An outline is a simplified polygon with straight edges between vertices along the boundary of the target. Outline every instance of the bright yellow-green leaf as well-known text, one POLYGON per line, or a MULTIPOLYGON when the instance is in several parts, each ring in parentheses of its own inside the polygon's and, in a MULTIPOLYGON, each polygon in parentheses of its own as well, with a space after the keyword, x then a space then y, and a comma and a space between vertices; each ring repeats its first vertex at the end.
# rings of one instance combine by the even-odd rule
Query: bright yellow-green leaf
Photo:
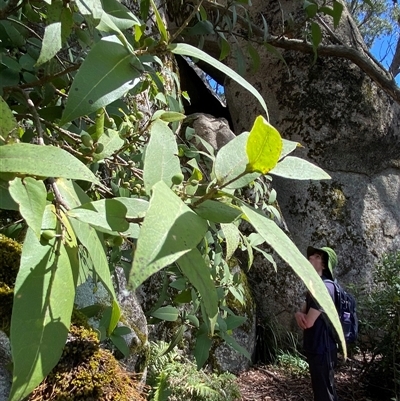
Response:
POLYGON ((246 170, 249 172, 259 172, 266 175, 272 168, 274 168, 278 161, 282 150, 282 140, 278 131, 261 116, 258 116, 251 130, 247 143, 246 150, 248 158, 248 164, 246 170))

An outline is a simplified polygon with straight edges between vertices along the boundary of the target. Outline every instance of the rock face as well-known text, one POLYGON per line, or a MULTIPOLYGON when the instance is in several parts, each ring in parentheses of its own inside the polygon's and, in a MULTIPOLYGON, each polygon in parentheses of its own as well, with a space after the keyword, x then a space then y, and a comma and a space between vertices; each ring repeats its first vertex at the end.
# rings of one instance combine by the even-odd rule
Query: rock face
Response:
POLYGON ((11 388, 12 379, 12 375, 10 370, 11 358, 11 354, 10 343, 8 338, 6 334, 2 331, 0 331, 0 401, 7 401, 11 388))
MULTIPOLYGON (((273 184, 278 194, 278 200, 293 240, 303 253, 308 245, 329 246, 335 249, 339 257, 337 275, 342 282, 364 282, 368 284, 372 269, 381 254, 400 248, 400 107, 390 99, 357 67, 345 60, 332 58, 318 58, 313 65, 313 56, 305 55, 290 51, 281 52, 288 66, 260 48, 261 66, 257 73, 248 73, 245 78, 257 88, 266 100, 270 116, 270 121, 280 132, 283 138, 300 142, 304 146, 294 154, 320 166, 330 174, 333 179, 324 181, 299 181, 273 178, 273 184)), ((286 310, 288 319, 293 305, 298 301, 293 279, 284 267, 277 271, 285 276, 278 279, 272 268, 265 267, 265 262, 256 262, 253 270, 255 291, 263 294, 269 286, 268 306, 262 304, 260 310, 273 310, 274 315, 286 310), (275 289, 273 282, 283 287, 275 289)), ((257 115, 263 113, 254 97, 229 79, 225 86, 228 104, 237 133, 249 129, 257 115)), ((280 34, 282 15, 286 18, 290 12, 294 19, 301 11, 293 8, 295 2, 280 1, 253 1, 253 11, 262 12, 273 34, 280 34)), ((344 22, 335 34, 343 41, 350 41, 349 31, 359 42, 359 35, 350 17, 345 15, 344 22)))

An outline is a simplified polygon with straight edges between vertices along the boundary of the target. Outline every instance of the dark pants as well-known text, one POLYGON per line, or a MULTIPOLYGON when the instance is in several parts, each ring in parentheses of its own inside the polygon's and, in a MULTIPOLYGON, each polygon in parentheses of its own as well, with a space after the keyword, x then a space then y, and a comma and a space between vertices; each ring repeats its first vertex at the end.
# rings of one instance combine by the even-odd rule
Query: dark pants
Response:
POLYGON ((337 351, 335 350, 321 354, 307 354, 307 360, 309 364, 309 368, 314 396, 314 401, 338 401, 335 387, 334 376, 334 369, 337 363, 337 351))

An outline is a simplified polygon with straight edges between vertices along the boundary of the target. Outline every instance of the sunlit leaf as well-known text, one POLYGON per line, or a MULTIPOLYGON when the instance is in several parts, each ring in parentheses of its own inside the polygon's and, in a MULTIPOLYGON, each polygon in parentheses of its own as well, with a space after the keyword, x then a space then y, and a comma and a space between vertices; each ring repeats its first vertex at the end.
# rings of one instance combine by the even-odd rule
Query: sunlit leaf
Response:
POLYGON ((178 155, 178 149, 175 137, 172 131, 165 122, 158 119, 152 123, 150 134, 150 139, 146 149, 144 163, 143 179, 144 181, 146 192, 149 193, 153 185, 160 181, 164 182, 169 186, 173 185, 172 178, 176 175, 181 174, 180 163, 178 155))
POLYGON ((287 156, 287 155, 291 153, 298 147, 302 147, 300 144, 300 143, 292 141, 285 139, 282 138, 282 143, 283 145, 280 157, 280 160, 287 156))
POLYGON ((303 159, 296 157, 291 156, 287 156, 276 165, 269 173, 272 175, 293 179, 300 180, 318 180, 331 179, 331 176, 319 167, 303 159))
MULTIPOLYGON (((69 329, 75 293, 75 286, 69 258, 66 250, 60 238, 55 238, 47 243, 41 243, 31 229, 28 228, 22 251, 20 269, 15 283, 13 311, 11 323, 11 342, 13 365, 13 382, 9 401, 20 401, 36 387, 57 363, 63 350, 69 329), (29 332, 29 342, 25 339, 29 332)), ((48 205, 43 221, 43 228, 51 228, 61 235, 61 226, 57 220, 54 205, 48 205)))
POLYGON ((43 38, 43 42, 40 54, 35 66, 39 66, 52 59, 58 52, 62 47, 62 26, 61 22, 55 22, 45 27, 44 37, 43 38))
POLYGON ((89 224, 99 230, 113 231, 121 232, 126 231, 129 227, 126 217, 127 210, 125 206, 116 199, 104 199, 92 202, 82 205, 77 208, 73 209, 68 212, 68 215, 81 221, 89 224))
POLYGON ((226 253, 225 258, 227 261, 231 258, 238 247, 240 243, 240 232, 238 228, 235 224, 221 224, 221 228, 225 237, 226 245, 226 253))
POLYGON ((215 175, 220 186, 226 186, 229 188, 240 188, 250 183, 260 175, 258 172, 246 174, 246 170, 248 162, 248 157, 246 153, 246 146, 249 135, 250 134, 245 132, 239 135, 222 147, 217 154, 214 167, 215 171, 215 175))
POLYGON ((165 25, 156 5, 154 2, 154 0, 150 0, 150 3, 154 13, 156 17, 156 23, 158 28, 161 35, 161 37, 164 42, 168 42, 168 34, 165 25))
POLYGON ((241 211, 231 205, 223 203, 218 201, 210 200, 206 200, 198 205, 194 210, 198 215, 207 220, 218 223, 230 223, 237 219, 242 213, 241 211))
POLYGON ((261 116, 258 116, 251 130, 247 141, 246 150, 248 158, 247 171, 250 172, 258 172, 265 174, 275 167, 279 159, 282 148, 282 140, 278 131, 261 116))
POLYGON ((200 241, 204 235, 207 229, 207 223, 195 213, 176 195, 168 187, 162 180, 154 185, 152 191, 153 193, 149 204, 149 208, 143 222, 138 240, 133 263, 129 278, 130 286, 134 290, 150 276, 164 267, 172 263, 186 253, 191 251, 200 241))
POLYGON ((102 283, 110 295, 112 300, 112 313, 113 319, 110 320, 110 324, 107 331, 110 333, 114 330, 121 314, 112 281, 108 263, 104 248, 95 229, 90 226, 89 224, 80 222, 76 219, 72 218, 70 220, 72 226, 79 241, 85 248, 93 263, 93 267, 98 278, 102 283))
POLYGON ((28 175, 42 177, 60 177, 86 181, 101 184, 98 180, 88 168, 74 156, 60 148, 52 146, 43 146, 26 143, 17 143, 10 145, 0 146, 0 172, 13 173, 17 173, 21 175, 28 175))
POLYGON ((99 109, 106 106, 122 96, 135 86, 140 75, 137 69, 131 67, 131 61, 132 55, 120 41, 116 36, 107 36, 95 44, 88 54, 75 77, 69 93, 68 98, 60 125, 62 125, 78 117, 95 112, 99 109))
POLYGON ((10 184, 9 190, 13 199, 19 206, 19 210, 22 216, 28 225, 36 235, 40 239, 40 234, 42 222, 42 218, 45 211, 47 192, 43 181, 37 180, 30 177, 26 177, 23 179, 16 177, 10 184))
POLYGON ((151 317, 152 316, 159 319, 172 322, 177 320, 179 313, 178 309, 174 307, 170 306, 166 306, 158 309, 152 312, 151 313, 151 317))

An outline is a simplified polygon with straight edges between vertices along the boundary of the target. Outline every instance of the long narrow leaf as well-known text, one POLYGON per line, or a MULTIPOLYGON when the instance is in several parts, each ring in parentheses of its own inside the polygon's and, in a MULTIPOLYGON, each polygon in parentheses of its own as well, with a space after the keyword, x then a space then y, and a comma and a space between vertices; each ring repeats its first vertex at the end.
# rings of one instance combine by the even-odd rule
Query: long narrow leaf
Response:
MULTIPOLYGON (((210 270, 200 253, 197 249, 193 249, 192 251, 182 256, 178 259, 177 263, 184 274, 199 292, 202 298, 203 303, 208 316, 212 322, 218 311, 218 297, 214 282, 211 276, 210 270)), ((211 332, 213 333, 215 327, 211 326, 211 332)))
MULTIPOLYGON (((13 365, 13 382, 9 401, 19 401, 25 398, 43 379, 57 363, 61 355, 68 334, 75 293, 75 285, 69 257, 65 247, 62 243, 60 238, 55 238, 47 243, 42 244, 32 230, 28 228, 22 252, 20 269, 16 280, 11 327, 11 342, 13 365)), ((60 233, 60 224, 56 219, 54 205, 48 205, 43 221, 43 227, 51 228, 60 233)))
POLYGON ((302 255, 298 249, 282 230, 277 226, 275 222, 269 219, 264 215, 244 203, 242 209, 251 224, 265 240, 267 244, 271 246, 283 260, 289 264, 296 274, 300 277, 311 293, 317 300, 332 323, 339 336, 346 358, 346 345, 341 326, 335 306, 323 282, 307 259, 302 255))
POLYGON ((169 49, 170 49, 172 53, 197 58, 209 64, 224 73, 229 77, 238 83, 246 89, 255 96, 262 106, 265 111, 268 120, 268 112, 266 104, 263 98, 256 88, 254 88, 251 84, 238 74, 230 68, 225 65, 219 61, 210 56, 206 53, 199 49, 190 45, 186 44, 178 43, 180 44, 173 44, 169 45, 169 49))

